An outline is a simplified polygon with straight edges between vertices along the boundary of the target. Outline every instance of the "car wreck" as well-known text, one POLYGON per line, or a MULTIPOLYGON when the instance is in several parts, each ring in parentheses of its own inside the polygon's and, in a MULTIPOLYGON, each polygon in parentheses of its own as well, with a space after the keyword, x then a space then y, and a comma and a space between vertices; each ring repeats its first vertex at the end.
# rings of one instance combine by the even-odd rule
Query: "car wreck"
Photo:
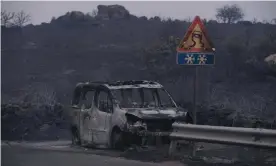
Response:
POLYGON ((161 84, 151 81, 119 81, 117 82, 90 82, 77 84, 74 93, 71 107, 69 111, 71 116, 71 123, 72 143, 76 145, 104 145, 109 148, 118 149, 124 148, 134 144, 137 145, 143 145, 150 142, 150 138, 161 138, 163 143, 169 143, 169 136, 172 130, 172 123, 177 122, 192 123, 191 118, 187 110, 184 109, 177 106, 171 95, 167 92, 161 84))

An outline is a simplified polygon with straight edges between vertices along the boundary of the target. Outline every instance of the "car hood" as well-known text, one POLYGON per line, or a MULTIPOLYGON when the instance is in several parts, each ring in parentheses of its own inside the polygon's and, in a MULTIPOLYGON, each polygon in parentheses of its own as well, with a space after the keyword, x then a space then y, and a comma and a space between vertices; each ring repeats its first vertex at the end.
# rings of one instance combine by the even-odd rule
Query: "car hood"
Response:
POLYGON ((127 109, 126 110, 126 114, 132 115, 137 117, 141 119, 175 119, 179 117, 182 117, 186 115, 186 112, 182 111, 179 111, 178 108, 167 108, 163 109, 155 108, 129 108, 127 109))

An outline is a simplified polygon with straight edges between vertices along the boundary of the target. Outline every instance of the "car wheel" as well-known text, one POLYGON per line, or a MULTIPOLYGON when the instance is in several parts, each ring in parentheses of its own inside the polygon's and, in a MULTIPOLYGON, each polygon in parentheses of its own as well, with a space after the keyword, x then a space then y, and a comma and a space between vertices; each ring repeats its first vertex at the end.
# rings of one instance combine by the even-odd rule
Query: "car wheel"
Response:
POLYGON ((112 131, 111 138, 111 148, 114 149, 118 150, 122 150, 124 149, 123 136, 123 132, 122 134, 121 130, 117 129, 115 129, 112 131))
POLYGON ((77 129, 73 129, 72 132, 72 145, 81 145, 81 142, 79 133, 77 129))

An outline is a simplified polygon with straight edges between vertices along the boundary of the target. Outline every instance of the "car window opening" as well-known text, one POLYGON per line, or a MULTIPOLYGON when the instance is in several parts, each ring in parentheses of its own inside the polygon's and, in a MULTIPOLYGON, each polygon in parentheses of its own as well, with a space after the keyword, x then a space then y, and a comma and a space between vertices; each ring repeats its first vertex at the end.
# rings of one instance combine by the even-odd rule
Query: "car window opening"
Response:
POLYGON ((149 108, 176 107, 174 103, 169 95, 164 89, 160 88, 127 88, 123 89, 118 89, 112 90, 112 92, 120 107, 123 108, 149 108))

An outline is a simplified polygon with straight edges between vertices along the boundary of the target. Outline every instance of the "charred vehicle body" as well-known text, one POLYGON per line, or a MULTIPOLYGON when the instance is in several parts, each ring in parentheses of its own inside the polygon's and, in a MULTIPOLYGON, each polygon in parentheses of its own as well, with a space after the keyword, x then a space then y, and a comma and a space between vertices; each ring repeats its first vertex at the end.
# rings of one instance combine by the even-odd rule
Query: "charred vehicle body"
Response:
POLYGON ((70 109, 71 121, 72 143, 80 145, 86 144, 95 145, 105 145, 110 148, 122 148, 134 144, 142 145, 149 138, 158 137, 165 142, 169 142, 169 135, 172 130, 172 123, 179 121, 182 122, 191 123, 191 117, 187 111, 178 107, 172 98, 162 85, 156 82, 148 81, 123 81, 114 83, 100 82, 96 82, 78 83, 74 91, 74 95, 70 109))

